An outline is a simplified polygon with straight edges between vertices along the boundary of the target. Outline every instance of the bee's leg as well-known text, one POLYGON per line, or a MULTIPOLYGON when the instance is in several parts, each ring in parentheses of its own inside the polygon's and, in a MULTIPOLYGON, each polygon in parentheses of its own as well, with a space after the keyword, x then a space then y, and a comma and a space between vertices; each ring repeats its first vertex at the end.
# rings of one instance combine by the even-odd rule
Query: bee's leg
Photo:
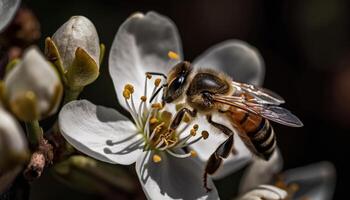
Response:
POLYGON ((192 117, 196 117, 197 114, 197 110, 194 109, 192 112, 191 110, 187 108, 183 108, 179 110, 176 114, 173 120, 170 125, 170 129, 172 130, 176 130, 178 126, 179 126, 185 114, 186 113, 187 113, 192 117))
POLYGON ((204 187, 206 188, 207 192, 211 191, 211 188, 208 187, 207 182, 207 177, 208 175, 212 175, 218 170, 221 165, 223 161, 223 159, 227 158, 230 154, 231 151, 233 147, 234 141, 234 137, 232 134, 231 136, 221 144, 220 145, 210 157, 208 161, 207 162, 203 178, 204 187))
POLYGON ((207 163, 204 174, 204 178, 203 183, 204 181, 204 187, 208 190, 206 191, 211 191, 207 184, 207 177, 208 175, 212 175, 218 170, 222 163, 224 159, 228 157, 232 151, 234 144, 234 132, 226 126, 212 121, 212 119, 211 115, 207 115, 207 118, 208 122, 216 128, 220 130, 225 134, 229 136, 227 140, 226 140, 221 144, 217 148, 213 154, 210 157, 207 163))
MULTIPOLYGON (((216 128, 220 130, 226 135, 228 136, 233 135, 233 131, 229 128, 222 124, 215 122, 212 120, 212 116, 210 115, 205 116, 207 117, 207 121, 216 128)), ((237 150, 233 147, 232 149, 232 153, 235 154, 237 154, 237 150)))

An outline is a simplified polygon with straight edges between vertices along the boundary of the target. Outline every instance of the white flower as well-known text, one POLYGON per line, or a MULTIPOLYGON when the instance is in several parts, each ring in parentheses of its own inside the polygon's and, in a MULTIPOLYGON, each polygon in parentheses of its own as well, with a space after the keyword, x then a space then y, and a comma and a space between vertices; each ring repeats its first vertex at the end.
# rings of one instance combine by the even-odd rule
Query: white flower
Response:
POLYGON ((80 87, 85 86, 93 82, 99 76, 100 55, 101 53, 99 39, 95 26, 90 20, 83 16, 73 16, 56 31, 52 37, 52 41, 49 37, 46 40, 46 56, 55 63, 58 62, 59 67, 65 75, 67 83, 70 87, 80 87))
POLYGON ((16 13, 21 1, 19 0, 0 0, 0 31, 2 31, 10 22, 16 13))
POLYGON ((287 191, 289 200, 315 199, 320 200, 328 200, 332 199, 335 183, 336 172, 333 164, 326 162, 321 162, 298 168, 285 171, 281 173, 279 172, 282 168, 282 159, 278 150, 268 162, 256 159, 249 168, 245 171, 240 184, 240 192, 243 193, 252 189, 261 184, 273 184, 287 191))
POLYGON ((27 157, 28 149, 22 130, 19 125, 12 116, 8 113, 2 108, 0 106, 0 193, 4 191, 14 179, 21 169, 22 164, 23 164, 27 157))
MULTIPOLYGON (((150 84, 144 72, 154 72, 167 73, 175 63, 167 57, 169 52, 177 52, 179 59, 182 59, 182 49, 177 29, 171 20, 154 12, 150 12, 145 15, 139 13, 135 14, 126 20, 119 29, 111 48, 109 63, 110 72, 116 91, 119 103, 130 112, 134 122, 128 120, 116 111, 92 104, 86 101, 75 101, 66 105, 62 110, 59 116, 59 122, 62 133, 67 140, 79 150, 97 159, 107 162, 122 164, 133 164, 136 160, 136 170, 146 195, 150 199, 218 199, 217 191, 209 178, 209 185, 213 190, 207 194, 202 183, 204 171, 203 164, 220 143, 227 138, 216 135, 218 131, 212 130, 214 136, 208 138, 209 142, 198 146, 194 150, 186 153, 179 149, 186 140, 185 146, 199 144, 206 135, 197 134, 196 138, 189 134, 190 129, 197 129, 196 125, 191 126, 184 124, 170 135, 166 136, 167 126, 171 119, 165 110, 173 110, 172 105, 167 105, 162 111, 158 110, 161 105, 155 106, 148 105, 149 93, 155 93, 161 83, 161 79, 156 79, 154 84, 150 84), (164 126, 158 131, 154 132, 155 128, 150 125, 152 120, 158 127, 164 122, 164 126), (202 162, 190 158, 191 154, 198 154, 202 162), (152 116, 152 112, 158 113, 157 122, 152 116), (163 140, 155 140, 159 135, 163 135, 163 140)), ((195 67, 212 67, 226 72, 237 80, 257 84, 261 84, 264 71, 263 63, 258 53, 246 43, 236 40, 232 40, 220 44, 209 50, 194 62, 195 67)), ((236 138, 236 147, 239 152, 238 156, 227 159, 230 166, 242 166, 250 160, 251 156, 240 140, 236 138)), ((199 128, 207 127, 206 122, 201 122, 199 128)), ((224 166, 224 169, 232 170, 232 168, 224 166)), ((160 92, 157 97, 161 96, 160 92)), ((157 102, 158 98, 153 101, 157 102)))
MULTIPOLYGON (((143 86, 145 72, 158 72, 167 74, 175 62, 170 62, 167 55, 170 51, 178 53, 179 60, 183 60, 182 46, 177 29, 173 22, 169 19, 154 12, 149 12, 144 15, 140 13, 135 14, 128 19, 120 28, 114 40, 111 50, 109 60, 109 68, 112 79, 117 92, 117 97, 122 106, 127 109, 123 96, 121 94, 126 83, 130 83, 139 88, 143 86)), ((264 63, 260 55, 255 48, 242 41, 236 40, 229 40, 214 46, 206 51, 192 63, 195 69, 204 67, 219 70, 225 72, 236 80, 242 82, 258 85, 262 84, 265 72, 264 63)), ((204 164, 216 149, 227 137, 219 131, 208 124, 205 117, 199 117, 197 122, 201 129, 208 130, 211 136, 205 141, 201 141, 191 146, 198 154, 198 156, 204 164)), ((236 133, 235 138, 235 147, 238 151, 238 155, 232 156, 224 160, 223 166, 214 176, 222 177, 240 168, 250 161, 251 155, 236 133)), ((232 128, 231 123, 217 115, 213 115, 213 119, 222 123, 232 128)), ((137 99, 143 95, 141 90, 137 90, 134 95, 137 99)), ((147 89, 152 90, 149 86, 147 89)))
POLYGON ((59 105, 62 95, 63 88, 58 74, 52 65, 48 62, 45 59, 36 47, 31 47, 25 51, 23 58, 5 77, 4 81, 5 87, 5 98, 13 113, 22 120, 27 121, 36 120, 55 113, 59 105))

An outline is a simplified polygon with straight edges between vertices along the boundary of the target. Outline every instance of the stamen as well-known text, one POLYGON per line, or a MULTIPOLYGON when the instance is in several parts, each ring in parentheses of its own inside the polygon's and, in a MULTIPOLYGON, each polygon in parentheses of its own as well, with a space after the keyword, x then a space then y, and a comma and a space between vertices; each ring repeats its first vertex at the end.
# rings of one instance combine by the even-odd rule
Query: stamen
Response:
POLYGON ((159 122, 157 118, 153 117, 150 119, 150 124, 155 124, 159 122))
POLYGON ((155 154, 153 155, 153 159, 152 157, 154 163, 158 163, 161 162, 162 159, 159 155, 155 154))
POLYGON ((142 102, 146 102, 147 98, 146 96, 141 96, 141 98, 140 98, 142 102))
POLYGON ((209 136, 209 135, 208 131, 204 130, 203 130, 201 134, 204 140, 208 138, 209 136))
POLYGON ((154 109, 158 109, 159 110, 163 108, 161 107, 163 107, 161 103, 155 103, 150 106, 154 109))
POLYGON ((131 94, 129 90, 128 89, 124 89, 123 91, 123 95, 125 99, 130 99, 131 94))
POLYGON ((183 118, 183 120, 185 123, 189 123, 191 121, 191 117, 186 113, 183 118))
POLYGON ((152 77, 152 75, 150 73, 146 73, 146 77, 147 79, 151 79, 152 77))
POLYGON ((175 105, 176 112, 177 110, 178 112, 181 108, 185 107, 184 103, 179 103, 175 105))
POLYGON ((197 135, 196 134, 196 131, 193 127, 190 131, 190 135, 193 136, 197 135))
POLYGON ((129 90, 131 94, 134 93, 134 86, 130 84, 126 84, 124 87, 124 90, 129 90))
POLYGON ((155 79, 154 83, 155 87, 158 87, 160 85, 161 81, 161 80, 162 79, 158 78, 156 79, 155 79))
POLYGON ((168 56, 170 59, 179 60, 180 56, 176 53, 172 51, 169 51, 168 54, 168 56))
POLYGON ((197 157, 198 155, 196 151, 192 150, 189 152, 191 153, 191 157, 197 157))
POLYGON ((198 124, 194 124, 193 127, 193 129, 197 131, 199 127, 199 125, 198 124))

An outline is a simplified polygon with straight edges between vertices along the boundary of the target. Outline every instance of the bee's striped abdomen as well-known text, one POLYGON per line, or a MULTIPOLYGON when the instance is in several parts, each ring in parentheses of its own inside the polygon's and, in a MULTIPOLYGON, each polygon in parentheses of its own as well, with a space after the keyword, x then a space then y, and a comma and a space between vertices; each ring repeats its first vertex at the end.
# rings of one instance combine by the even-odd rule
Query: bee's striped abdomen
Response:
POLYGON ((247 112, 237 108, 231 107, 229 110, 228 114, 232 122, 234 122, 234 127, 238 128, 242 132, 244 132, 240 134, 245 134, 249 141, 241 137, 243 141, 246 145, 251 151, 251 152, 255 154, 263 159, 267 160, 270 158, 276 147, 276 138, 272 127, 269 122, 269 121, 258 115, 247 112))
POLYGON ((273 129, 268 120, 264 119, 263 118, 259 126, 256 130, 251 132, 247 132, 247 134, 250 139, 256 150, 260 155, 258 155, 266 160, 269 160, 276 146, 276 138, 273 129))

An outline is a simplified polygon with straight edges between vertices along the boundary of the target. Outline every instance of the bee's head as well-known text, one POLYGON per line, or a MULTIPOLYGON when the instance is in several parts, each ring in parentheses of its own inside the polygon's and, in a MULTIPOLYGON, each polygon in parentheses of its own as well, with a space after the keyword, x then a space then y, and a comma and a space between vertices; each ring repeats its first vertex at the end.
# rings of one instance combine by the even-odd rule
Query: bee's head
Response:
POLYGON ((190 74, 192 70, 192 66, 189 62, 185 61, 182 61, 174 66, 170 71, 168 76, 167 81, 168 86, 164 88, 163 97, 163 101, 166 103, 170 103, 176 100, 183 94, 185 89, 188 82, 188 77, 190 74))

